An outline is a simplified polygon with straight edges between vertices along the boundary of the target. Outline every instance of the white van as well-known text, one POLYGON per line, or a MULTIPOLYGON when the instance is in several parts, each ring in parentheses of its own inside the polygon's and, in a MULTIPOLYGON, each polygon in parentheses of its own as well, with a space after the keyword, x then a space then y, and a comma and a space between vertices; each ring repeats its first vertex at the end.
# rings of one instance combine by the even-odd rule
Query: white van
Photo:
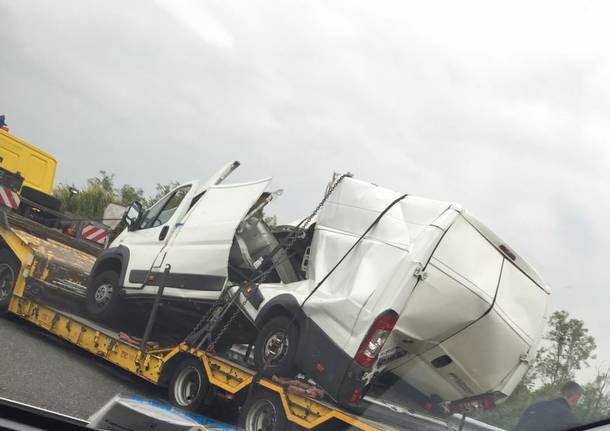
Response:
POLYGON ((240 304, 245 323, 252 322, 251 337, 246 329, 239 342, 255 341, 255 363, 266 374, 293 375, 298 369, 319 382, 334 399, 346 403, 357 401, 376 376, 390 373, 425 395, 455 401, 481 394, 510 395, 535 355, 541 335, 549 289, 530 266, 474 217, 456 205, 400 194, 370 183, 346 177, 329 196, 313 225, 301 231, 293 226, 268 227, 261 210, 275 195, 266 191, 270 179, 230 185, 219 184, 238 164, 226 166, 206 182, 190 182, 179 186, 145 212, 134 206, 127 216, 129 226, 97 260, 90 277, 87 298, 88 311, 96 317, 109 317, 123 299, 155 296, 164 264, 171 263, 171 272, 165 284, 164 298, 187 302, 212 303, 224 292, 248 283, 240 304))
POLYGON ((457 205, 400 194, 367 182, 346 177, 330 197, 319 214, 312 238, 305 280, 292 283, 260 284, 257 307, 248 302, 243 308, 261 330, 257 341, 259 366, 275 371, 283 369, 282 358, 286 358, 319 383, 338 401, 356 401, 367 383, 379 372, 390 372, 425 395, 447 400, 457 400, 490 393, 496 399, 510 395, 535 356, 542 332, 549 289, 536 272, 505 243, 473 216, 457 205), (346 258, 346 253, 391 202, 395 203, 346 258), (308 295, 330 273, 329 277, 301 307, 308 295), (289 337, 288 348, 277 348, 284 337, 289 337), (296 352, 289 352, 291 343, 298 346, 296 352), (332 270, 343 257, 342 264, 332 270))

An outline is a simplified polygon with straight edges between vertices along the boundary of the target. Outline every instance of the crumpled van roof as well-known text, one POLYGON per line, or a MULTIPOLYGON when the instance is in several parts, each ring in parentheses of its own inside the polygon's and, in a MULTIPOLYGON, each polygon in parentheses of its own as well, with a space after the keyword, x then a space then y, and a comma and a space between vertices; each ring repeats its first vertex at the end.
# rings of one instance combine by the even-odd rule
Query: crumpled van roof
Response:
MULTIPOLYGON (((460 204, 409 195, 388 211, 384 218, 366 237, 374 239, 411 251, 416 238, 423 230, 431 225, 439 226, 437 221, 449 208, 458 212, 484 237, 500 252, 506 256, 525 274, 545 292, 550 293, 550 289, 535 269, 474 215, 462 208, 460 204)), ((388 204, 404 194, 371 183, 353 178, 345 178, 342 183, 329 198, 321 215, 317 222, 321 225, 358 236, 365 231, 378 214, 384 210, 388 204), (338 208, 340 204, 342 217, 336 217, 332 207, 338 208), (350 206, 354 211, 349 211, 350 206)))

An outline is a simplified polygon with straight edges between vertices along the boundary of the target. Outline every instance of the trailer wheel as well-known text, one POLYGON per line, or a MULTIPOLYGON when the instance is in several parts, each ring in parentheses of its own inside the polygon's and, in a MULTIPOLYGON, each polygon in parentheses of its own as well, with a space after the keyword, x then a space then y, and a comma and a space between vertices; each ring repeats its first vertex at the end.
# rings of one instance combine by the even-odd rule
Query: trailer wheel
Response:
POLYGON ((2 249, 0 252, 0 314, 6 313, 8 309, 19 271, 20 265, 19 261, 16 258, 8 249, 2 249))
POLYGON ((171 403, 176 406, 191 411, 197 411, 203 406, 210 388, 206 373, 202 363, 199 359, 192 357, 184 360, 176 367, 168 388, 169 396, 171 403))
POLYGON ((285 316, 277 316, 268 321, 259 332, 255 344, 254 359, 257 370, 263 374, 269 376, 276 375, 286 377, 291 377, 295 375, 297 371, 295 363, 298 338, 298 331, 294 323, 291 319, 285 316))
POLYGON ((115 320, 118 316, 121 303, 120 293, 120 289, 118 285, 119 276, 114 270, 107 270, 97 275, 92 281, 87 288, 86 295, 86 308, 88 313, 96 320, 109 321, 115 320))
POLYGON ((248 399, 244 405, 240 414, 239 423, 240 427, 245 431, 287 431, 291 429, 291 423, 289 423, 284 412, 282 403, 276 393, 268 391, 260 390, 253 393, 248 399))

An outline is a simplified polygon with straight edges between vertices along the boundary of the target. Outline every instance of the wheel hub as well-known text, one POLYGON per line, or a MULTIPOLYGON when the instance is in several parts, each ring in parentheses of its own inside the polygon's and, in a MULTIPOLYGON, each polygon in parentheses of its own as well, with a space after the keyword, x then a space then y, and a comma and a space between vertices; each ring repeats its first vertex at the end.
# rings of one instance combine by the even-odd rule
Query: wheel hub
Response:
POLYGON ((288 338, 284 331, 279 331, 270 335, 265 344, 264 351, 264 359, 267 361, 276 361, 282 359, 285 355, 288 349, 288 338))
POLYGON ((245 428, 246 431, 273 431, 275 427, 277 419, 277 412, 273 403, 267 400, 260 400, 254 404, 249 411, 246 419, 245 428))
POLYGON ((112 284, 106 283, 99 286, 95 292, 94 296, 96 303, 102 305, 106 305, 110 300, 112 296, 113 288, 112 284))
POLYGON ((188 367, 181 371, 176 380, 174 388, 174 397, 178 404, 183 407, 189 407, 197 397, 202 387, 202 380, 199 371, 193 367, 188 367))
POLYGON ((13 270, 8 264, 2 263, 4 264, 0 264, 0 300, 4 300, 10 295, 13 288, 15 282, 15 278, 13 270))

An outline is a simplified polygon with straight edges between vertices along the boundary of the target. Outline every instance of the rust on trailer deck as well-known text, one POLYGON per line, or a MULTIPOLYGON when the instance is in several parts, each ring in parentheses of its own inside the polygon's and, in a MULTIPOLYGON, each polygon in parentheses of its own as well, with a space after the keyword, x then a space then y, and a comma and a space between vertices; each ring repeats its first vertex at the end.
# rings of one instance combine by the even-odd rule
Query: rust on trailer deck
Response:
POLYGON ((11 229, 16 229, 25 231, 42 239, 52 240, 56 242, 64 244, 73 249, 95 256, 99 255, 103 249, 99 244, 95 244, 89 241, 76 239, 65 234, 60 231, 41 225, 35 221, 11 211, 6 213, 8 223, 11 229))
POLYGON ((65 280, 85 286, 87 282, 90 271, 95 262, 95 256, 72 248, 64 244, 55 241, 51 239, 43 239, 21 230, 14 230, 15 234, 19 237, 32 248, 34 256, 34 263, 29 276, 41 281, 49 283, 65 280))
MULTIPOLYGON (((58 241, 51 237, 41 235, 35 231, 43 227, 26 229, 20 227, 29 221, 20 217, 22 223, 17 227, 13 226, 7 229, 1 229, 0 234, 2 239, 22 263, 21 269, 28 286, 35 285, 53 288, 72 289, 84 294, 90 272, 95 262, 95 255, 87 251, 74 248, 68 243, 58 241)), ((19 280, 15 289, 15 295, 24 296, 24 280, 19 280)), ((10 217, 8 221, 12 222, 14 218, 10 217)), ((45 232, 50 229, 44 228, 45 232)))

